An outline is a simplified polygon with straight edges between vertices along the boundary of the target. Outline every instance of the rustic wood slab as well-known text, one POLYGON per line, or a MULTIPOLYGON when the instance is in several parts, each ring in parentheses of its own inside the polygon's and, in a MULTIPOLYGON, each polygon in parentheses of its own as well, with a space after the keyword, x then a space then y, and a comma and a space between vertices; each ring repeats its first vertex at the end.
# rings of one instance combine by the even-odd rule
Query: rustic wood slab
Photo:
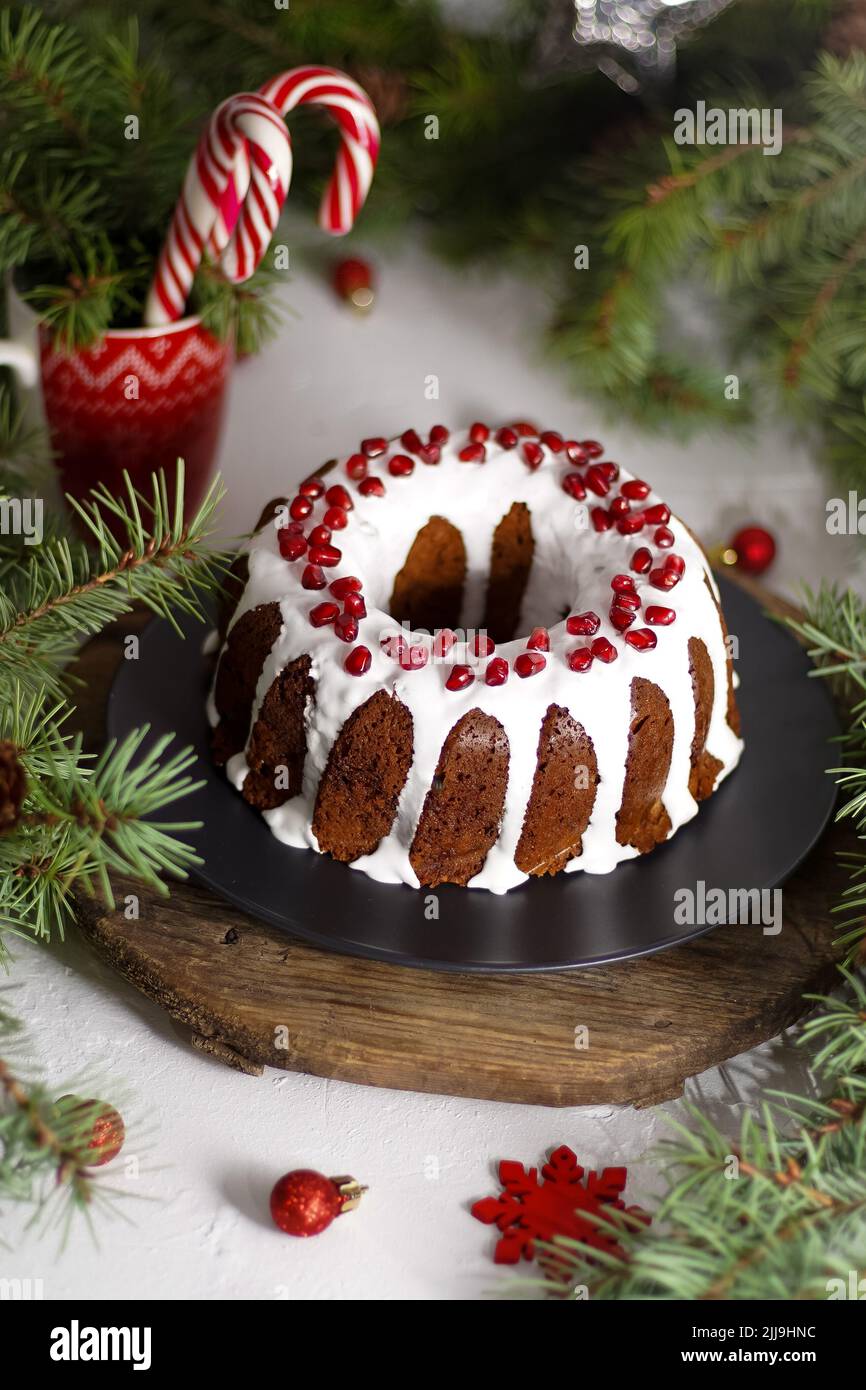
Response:
MULTIPOLYGON (((687 1078, 773 1036, 803 1014, 803 992, 822 991, 833 982, 837 925, 828 912, 848 877, 836 854, 850 845, 849 832, 834 826, 784 890, 784 927, 778 936, 764 936, 759 927, 726 926, 695 942, 650 957, 569 973, 497 976, 442 974, 329 954, 257 922, 195 885, 175 885, 168 900, 128 884, 119 890, 137 893, 140 905, 137 921, 84 900, 78 915, 82 934, 125 978, 191 1031, 192 1044, 241 1070, 257 1075, 265 1065, 354 1082, 417 1091, 561 1106, 595 1103, 650 1104, 679 1095, 687 1078)), ((124 636, 143 625, 137 614, 88 643, 77 664, 85 684, 78 722, 91 745, 103 738, 105 698, 124 636)))

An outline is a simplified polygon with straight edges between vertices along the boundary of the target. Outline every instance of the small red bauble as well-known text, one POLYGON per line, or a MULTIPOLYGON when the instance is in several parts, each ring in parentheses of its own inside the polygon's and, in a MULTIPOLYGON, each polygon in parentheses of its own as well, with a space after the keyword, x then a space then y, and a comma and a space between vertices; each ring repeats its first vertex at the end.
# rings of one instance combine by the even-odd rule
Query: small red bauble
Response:
POLYGON ((775 557, 776 545, 774 538, 768 530, 758 526, 751 526, 740 529, 731 540, 729 548, 735 552, 735 563, 738 568, 751 575, 759 575, 767 569, 775 557))
POLYGON ((275 1185, 270 1196, 271 1215, 278 1228, 288 1234, 299 1237, 315 1236, 325 1230, 336 1217, 354 1209, 366 1189, 349 1177, 328 1177, 312 1170, 299 1169, 285 1174, 275 1185))
POLYGON ((372 269, 368 262, 360 258, 346 258, 339 261, 334 268, 333 277, 333 285, 338 296, 360 311, 365 312, 372 306, 374 298, 372 269))
POLYGON ((125 1128, 122 1118, 116 1109, 104 1102, 94 1099, 83 1099, 70 1093, 59 1098, 56 1103, 56 1108, 62 1117, 64 1130, 69 1130, 70 1136, 68 1146, 80 1154, 80 1161, 86 1160, 85 1167, 102 1166, 112 1160, 121 1151, 125 1138, 125 1128))

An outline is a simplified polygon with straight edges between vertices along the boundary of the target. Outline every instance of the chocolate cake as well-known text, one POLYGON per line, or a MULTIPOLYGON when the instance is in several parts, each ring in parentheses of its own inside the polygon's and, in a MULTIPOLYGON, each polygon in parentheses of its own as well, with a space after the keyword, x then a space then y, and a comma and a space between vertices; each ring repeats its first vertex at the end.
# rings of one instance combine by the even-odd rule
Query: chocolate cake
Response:
POLYGON ((251 542, 233 566, 220 619, 221 650, 209 702, 213 757, 285 845, 327 853, 381 881, 427 887, 449 882, 503 892, 535 876, 582 870, 607 873, 622 861, 646 853, 683 826, 735 766, 742 750, 733 669, 715 581, 699 543, 647 484, 605 457, 601 445, 519 423, 496 431, 478 422, 459 437, 436 425, 426 439, 409 429, 398 440, 374 439, 266 507, 251 542))

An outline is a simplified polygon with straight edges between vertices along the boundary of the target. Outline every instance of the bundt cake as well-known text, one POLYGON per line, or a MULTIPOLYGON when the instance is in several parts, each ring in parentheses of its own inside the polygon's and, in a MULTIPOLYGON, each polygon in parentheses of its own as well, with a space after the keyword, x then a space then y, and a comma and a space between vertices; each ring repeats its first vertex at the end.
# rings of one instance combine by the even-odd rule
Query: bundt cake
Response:
POLYGON ((288 498, 267 505, 249 546, 233 563, 220 623, 221 649, 208 705, 214 759, 281 842, 330 854, 381 881, 431 887, 449 882, 503 893, 533 876, 581 869, 600 874, 670 838, 737 764, 741 751, 733 671, 717 589, 700 544, 646 484, 604 456, 603 446, 519 423, 492 431, 479 422, 457 437, 436 425, 425 440, 409 429, 398 440, 366 439, 350 457, 324 466, 288 498))

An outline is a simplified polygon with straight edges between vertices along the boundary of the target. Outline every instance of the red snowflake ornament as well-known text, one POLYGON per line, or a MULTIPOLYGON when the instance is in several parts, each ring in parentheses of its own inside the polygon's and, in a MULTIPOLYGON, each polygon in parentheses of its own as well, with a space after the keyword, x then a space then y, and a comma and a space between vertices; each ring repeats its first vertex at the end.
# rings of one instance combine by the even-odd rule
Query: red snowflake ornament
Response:
POLYGON ((556 1235, 571 1237, 606 1253, 622 1256, 622 1252, 613 1236, 583 1214, 602 1215, 612 1210, 626 1211, 648 1225, 650 1218, 637 1207, 627 1208, 621 1198, 627 1179, 627 1169, 623 1167, 604 1168, 601 1172, 587 1171, 579 1164, 572 1150, 564 1145, 554 1150, 541 1170, 541 1182, 536 1168, 527 1169, 516 1161, 504 1160, 498 1165, 502 1191, 498 1197, 487 1197, 473 1204, 472 1215, 485 1224, 496 1225, 502 1234, 496 1245, 494 1259, 496 1263, 511 1264, 534 1258, 536 1241, 551 1242, 556 1235))

